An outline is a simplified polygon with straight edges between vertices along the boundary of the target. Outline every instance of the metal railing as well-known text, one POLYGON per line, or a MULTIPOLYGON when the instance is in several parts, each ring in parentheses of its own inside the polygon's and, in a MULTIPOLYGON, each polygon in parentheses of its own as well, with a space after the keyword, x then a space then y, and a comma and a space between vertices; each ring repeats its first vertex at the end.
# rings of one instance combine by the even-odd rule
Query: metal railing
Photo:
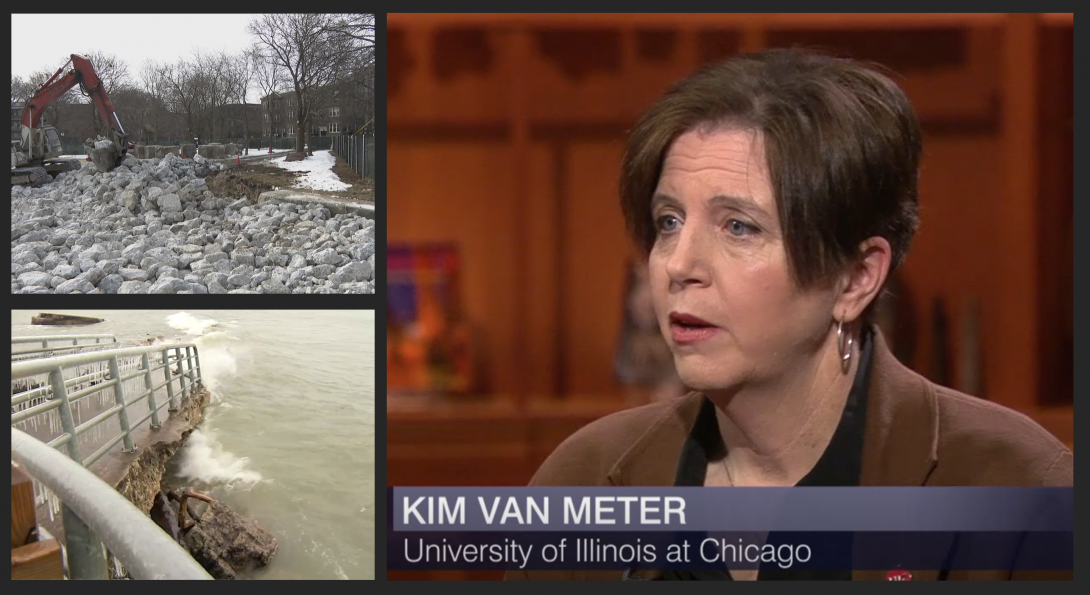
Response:
POLYGON ((36 357, 50 356, 65 352, 74 351, 78 352, 99 349, 112 348, 120 346, 113 334, 78 334, 76 335, 45 335, 12 337, 12 361, 36 357), (40 344, 41 348, 16 350, 16 346, 24 344, 40 344), (71 342, 71 345, 60 345, 50 346, 50 343, 71 342))
POLYGON ((12 460, 26 469, 27 473, 56 493, 64 503, 65 543, 72 578, 107 578, 106 558, 102 543, 121 561, 135 579, 212 580, 211 576, 175 541, 153 521, 111 486, 80 465, 49 446, 13 427, 11 442, 12 460))
POLYGON ((338 135, 333 137, 332 150, 348 162, 349 166, 363 178, 375 178, 375 138, 373 134, 363 134, 359 135, 338 135))
MULTIPOLYGON (((199 355, 194 344, 169 344, 126 348, 11 362, 13 436, 20 431, 52 448, 65 448, 69 458, 82 467, 89 467, 119 443, 123 443, 123 452, 135 452, 132 432, 150 419, 152 429, 160 429, 159 411, 166 405, 173 412, 201 383, 199 355), (157 403, 155 393, 165 386, 168 399, 157 403), (156 384, 152 374, 163 369, 164 382, 156 384), (89 456, 82 455, 85 450, 95 449, 89 456), (179 388, 175 393, 175 378, 179 388)), ((76 514, 62 515, 70 565, 74 576, 97 578, 106 570, 99 540, 76 514)), ((51 519, 57 506, 51 484, 35 485, 35 506, 49 503, 51 519)), ((126 566, 132 563, 116 552, 126 566)))

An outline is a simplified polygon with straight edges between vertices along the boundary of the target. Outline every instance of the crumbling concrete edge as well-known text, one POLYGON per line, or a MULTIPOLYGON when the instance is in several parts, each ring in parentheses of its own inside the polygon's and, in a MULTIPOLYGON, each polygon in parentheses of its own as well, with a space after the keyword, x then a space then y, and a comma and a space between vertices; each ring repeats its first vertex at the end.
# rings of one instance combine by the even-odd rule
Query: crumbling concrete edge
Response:
POLYGON ((321 195, 308 194, 286 190, 274 190, 260 193, 258 203, 267 202, 288 202, 303 205, 310 203, 315 203, 327 208, 334 214, 345 214, 350 212, 371 219, 375 219, 375 205, 348 201, 331 199, 321 195))
MULTIPOLYGON (((154 442, 142 448, 115 487, 119 493, 134 504, 137 508, 146 513, 152 508, 155 496, 160 490, 162 479, 171 460, 184 444, 203 419, 203 408, 209 404, 211 395, 207 389, 202 387, 195 391, 176 412, 171 412, 171 416, 187 421, 189 427, 181 433, 180 439, 167 442, 154 442)), ((107 559, 108 567, 113 568, 115 564, 112 554, 107 550, 107 559)))

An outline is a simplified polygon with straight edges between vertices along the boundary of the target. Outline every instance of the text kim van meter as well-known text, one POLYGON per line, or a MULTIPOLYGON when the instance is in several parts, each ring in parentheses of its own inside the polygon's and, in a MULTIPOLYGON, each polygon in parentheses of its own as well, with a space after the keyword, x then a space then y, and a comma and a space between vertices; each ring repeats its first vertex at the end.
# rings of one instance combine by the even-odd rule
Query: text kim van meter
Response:
POLYGON ((472 512, 473 517, 483 519, 487 525, 525 525, 554 526, 557 519, 564 525, 685 525, 685 501, 682 497, 658 496, 609 496, 563 497, 558 501, 547 496, 533 497, 477 497, 475 502, 464 497, 428 496, 411 497, 404 496, 402 500, 402 522, 405 526, 466 525, 467 506, 479 507, 480 516, 472 512))

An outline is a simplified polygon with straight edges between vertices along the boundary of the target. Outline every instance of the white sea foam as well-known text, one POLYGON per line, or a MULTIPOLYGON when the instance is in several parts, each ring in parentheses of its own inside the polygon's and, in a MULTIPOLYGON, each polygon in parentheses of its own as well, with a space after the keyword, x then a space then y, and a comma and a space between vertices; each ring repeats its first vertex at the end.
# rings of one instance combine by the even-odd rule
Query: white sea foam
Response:
POLYGON ((167 317, 167 322, 170 327, 175 329, 184 331, 187 335, 203 336, 209 329, 214 327, 219 323, 215 320, 210 318, 204 318, 198 317, 186 312, 179 312, 167 317))
POLYGON ((183 450, 179 473, 189 478, 212 483, 223 483, 230 487, 241 485, 250 486, 262 480, 261 474, 248 468, 249 461, 248 457, 237 457, 224 449, 213 433, 197 429, 189 437, 183 450))

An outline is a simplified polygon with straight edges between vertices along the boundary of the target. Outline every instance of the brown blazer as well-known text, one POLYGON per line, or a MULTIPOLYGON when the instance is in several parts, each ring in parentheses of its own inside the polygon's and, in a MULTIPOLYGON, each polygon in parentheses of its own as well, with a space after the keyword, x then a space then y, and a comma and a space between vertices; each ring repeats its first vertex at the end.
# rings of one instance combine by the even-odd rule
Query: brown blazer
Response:
MULTIPOLYGON (((876 332, 864 438, 861 486, 1073 486, 1073 452, 1029 417, 1002 406, 937 385, 902 365, 889 350, 880 332, 876 332)), ((612 414, 583 427, 561 444, 545 461, 530 483, 536 486, 673 486, 683 443, 689 435, 703 400, 702 393, 691 393, 677 400, 656 403, 612 414)), ((950 571, 947 580, 1073 580, 1073 572, 950 571)), ((622 571, 509 571, 506 580, 620 580, 622 571)), ((854 571, 853 580, 886 580, 884 571, 854 571)), ((913 580, 936 580, 940 572, 911 569, 913 580)))

